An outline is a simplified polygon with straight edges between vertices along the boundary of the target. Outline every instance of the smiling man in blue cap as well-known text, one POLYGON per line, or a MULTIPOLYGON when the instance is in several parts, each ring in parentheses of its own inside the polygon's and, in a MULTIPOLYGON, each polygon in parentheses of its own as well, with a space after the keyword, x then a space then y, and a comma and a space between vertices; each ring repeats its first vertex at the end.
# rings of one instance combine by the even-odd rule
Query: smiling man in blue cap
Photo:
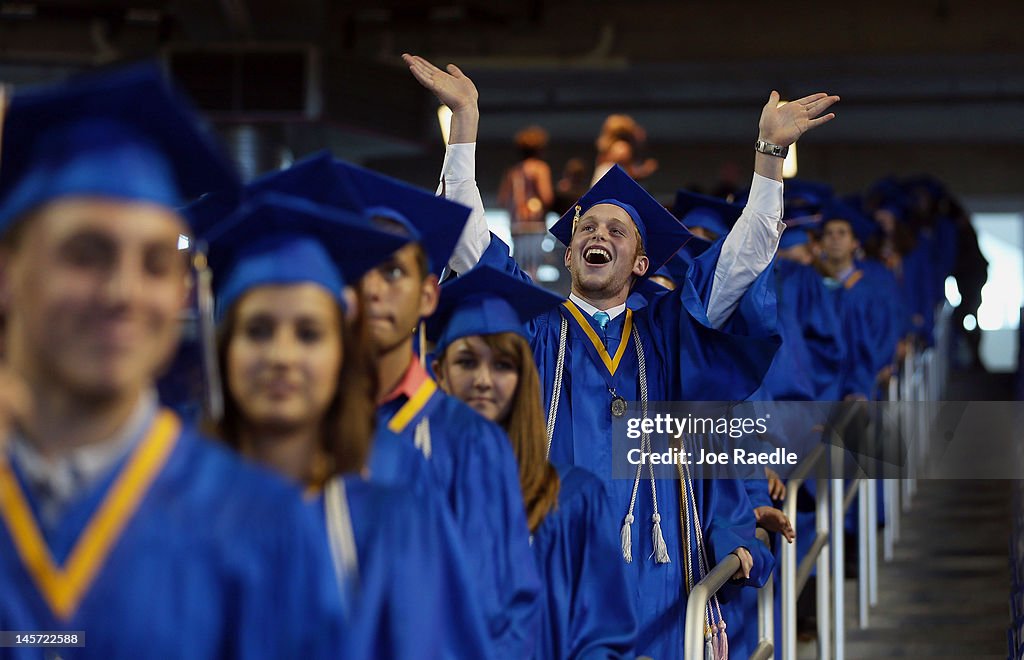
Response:
POLYGON ((0 291, 6 313, 7 366, 28 385, 32 407, 10 435, 0 461, 0 630, 83 631, 86 657, 328 657, 339 648, 343 621, 329 561, 295 491, 207 442, 157 401, 153 381, 178 343, 180 314, 188 291, 188 269, 177 240, 189 228, 173 208, 205 191, 238 184, 229 162, 200 129, 193 114, 154 67, 136 67, 14 96, 4 123, 0 175, 0 291))
POLYGON ((376 352, 379 387, 378 432, 368 466, 372 481, 424 487, 444 497, 452 512, 473 584, 477 585, 481 608, 498 658, 524 658, 534 648, 539 622, 540 581, 531 553, 514 456, 504 431, 437 387, 413 348, 420 321, 434 314, 439 295, 438 279, 459 239, 470 209, 377 173, 345 163, 335 162, 336 174, 344 183, 344 192, 324 201, 360 212, 368 221, 411 240, 365 274, 358 285, 370 345, 376 352), (426 483, 414 484, 408 451, 426 463, 426 483))
MULTIPOLYGON (((736 482, 703 480, 692 489, 680 487, 688 481, 650 480, 650 497, 639 495, 639 480, 612 480, 611 418, 624 410, 623 401, 742 400, 757 388, 779 343, 774 334, 774 304, 767 270, 779 241, 782 200, 782 162, 788 146, 805 132, 834 118, 825 112, 839 97, 815 94, 778 107, 779 94, 773 92, 762 110, 750 201, 727 238, 695 259, 686 283, 634 313, 625 303, 635 282, 659 267, 688 240, 689 232, 621 170, 611 169, 551 230, 567 247, 564 261, 572 276, 571 298, 559 310, 538 317, 531 324, 531 344, 541 373, 552 436, 551 460, 589 468, 608 483, 614 503, 624 514, 621 532, 623 556, 637 574, 639 592, 621 597, 637 597, 639 620, 637 652, 662 658, 682 657, 687 585, 700 577, 683 570, 684 565, 695 565, 705 551, 712 566, 734 552, 742 562, 736 578, 756 584, 767 578, 772 561, 753 539, 754 518, 748 498, 736 482), (679 514, 692 504, 699 520, 689 519, 684 530, 679 514), (635 536, 631 531, 641 520, 649 531, 635 536), (691 539, 684 553, 683 538, 691 539)), ((455 271, 466 271, 478 260, 518 273, 499 241, 489 238, 475 181, 474 145, 479 114, 475 85, 452 64, 444 72, 420 57, 404 56, 412 74, 454 112, 440 188, 444 195, 475 208, 458 250, 449 263, 455 271)))

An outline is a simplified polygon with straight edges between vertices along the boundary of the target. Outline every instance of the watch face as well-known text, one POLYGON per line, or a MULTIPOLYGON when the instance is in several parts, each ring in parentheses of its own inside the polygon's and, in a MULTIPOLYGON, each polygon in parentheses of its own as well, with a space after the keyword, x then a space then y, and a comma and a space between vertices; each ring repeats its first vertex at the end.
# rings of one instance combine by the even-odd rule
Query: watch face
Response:
POLYGON ((784 147, 763 141, 759 140, 755 145, 756 150, 762 153, 779 157, 785 157, 789 147, 784 147))

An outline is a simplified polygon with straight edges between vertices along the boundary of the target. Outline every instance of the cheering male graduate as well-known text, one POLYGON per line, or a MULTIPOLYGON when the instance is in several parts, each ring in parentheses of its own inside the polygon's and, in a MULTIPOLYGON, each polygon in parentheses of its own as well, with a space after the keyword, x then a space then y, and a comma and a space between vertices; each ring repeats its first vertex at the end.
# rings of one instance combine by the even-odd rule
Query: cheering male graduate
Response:
MULTIPOLYGON (((296 491, 204 439, 157 403, 153 380, 170 357, 179 337, 179 314, 187 298, 188 265, 177 241, 189 229, 173 208, 203 191, 237 185, 234 173, 154 67, 140 67, 14 96, 4 123, 0 173, 0 295, 6 317, 7 367, 28 386, 31 404, 0 452, 0 631, 84 631, 82 657, 113 658, 164 657, 211 658, 333 657, 341 646, 342 604, 324 546, 296 491)), ((39 649, 32 649, 14 657, 39 657, 39 649)))
MULTIPOLYGON (((624 400, 743 400, 758 387, 779 343, 774 333, 775 306, 769 267, 779 241, 782 206, 782 160, 787 148, 805 132, 834 118, 825 112, 839 98, 820 93, 778 106, 779 96, 773 91, 761 114, 754 175, 748 204, 728 236, 695 259, 686 282, 636 312, 625 307, 632 284, 662 265, 690 236, 683 226, 623 172, 615 168, 582 197, 551 230, 567 247, 564 261, 572 276, 572 294, 562 307, 538 317, 530 324, 531 343, 541 376, 552 433, 550 461, 584 466, 605 479, 622 516, 622 550, 638 581, 636 596, 640 627, 636 652, 659 658, 681 657, 687 587, 701 578, 702 554, 710 567, 734 552, 742 562, 736 577, 754 585, 768 578, 772 560, 754 539, 754 515, 740 484, 729 480, 650 480, 650 496, 640 492, 640 471, 634 480, 612 480, 611 422, 624 400), (645 533, 632 533, 641 524, 645 533)), ((422 58, 406 55, 405 60, 415 78, 454 111, 441 185, 444 196, 475 208, 459 247, 449 264, 460 273, 478 261, 519 273, 503 245, 488 234, 475 181, 474 145, 479 115, 475 85, 452 64, 444 72, 422 58)))

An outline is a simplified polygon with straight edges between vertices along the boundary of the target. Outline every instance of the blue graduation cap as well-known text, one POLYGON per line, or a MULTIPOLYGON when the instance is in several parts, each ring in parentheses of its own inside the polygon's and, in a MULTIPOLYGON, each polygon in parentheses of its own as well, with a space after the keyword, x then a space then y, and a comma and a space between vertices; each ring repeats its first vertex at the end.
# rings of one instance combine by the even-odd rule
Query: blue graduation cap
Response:
POLYGON ((528 340, 525 324, 537 316, 562 304, 564 298, 490 266, 480 265, 443 285, 437 309, 427 321, 427 336, 436 342, 435 352, 439 355, 455 340, 468 336, 513 332, 528 340))
POLYGON ((806 206, 814 206, 821 207, 834 197, 834 189, 829 185, 824 183, 795 179, 790 179, 784 182, 784 205, 793 207, 806 206))
POLYGON ((911 191, 916 190, 923 190, 935 200, 939 200, 946 195, 946 189, 945 184, 935 177, 927 174, 920 174, 906 178, 903 186, 905 190, 911 191))
POLYGON ((566 246, 570 244, 577 220, 584 215, 595 205, 608 203, 620 207, 628 213, 638 230, 650 263, 647 274, 652 274, 694 236, 676 218, 628 175, 621 167, 615 165, 550 228, 551 233, 566 246))
POLYGON ((815 226, 819 224, 821 219, 821 206, 784 206, 782 220, 788 226, 815 226))
POLYGON ((798 225, 796 226, 788 226, 781 236, 778 248, 782 250, 806 244, 810 242, 810 235, 808 231, 808 227, 804 225, 798 225))
POLYGON ((247 201, 233 213, 197 237, 208 244, 208 260, 216 282, 218 321, 245 291, 257 286, 309 282, 321 285, 344 306, 342 294, 346 279, 352 282, 407 242, 407 238, 374 228, 359 217, 297 197, 268 192, 247 201))
MULTIPOLYGON (((235 212, 246 200, 269 192, 299 197, 313 202, 330 206, 339 206, 333 202, 348 185, 337 176, 331 154, 325 150, 296 162, 287 168, 267 173, 249 182, 244 188, 219 191, 205 195, 182 210, 195 234, 200 235, 235 212)), ((349 204, 341 207, 348 208, 349 204)))
POLYGON ((335 160, 336 173, 347 187, 334 189, 335 199, 324 199, 327 203, 360 212, 371 220, 382 218, 398 223, 412 240, 420 244, 427 256, 431 272, 439 275, 449 261, 471 212, 469 208, 387 176, 347 163, 335 160))
POLYGON ((675 204, 672 210, 673 215, 677 218, 688 228, 700 227, 712 232, 719 237, 726 235, 742 213, 743 209, 742 205, 731 203, 719 198, 683 190, 679 190, 676 195, 675 204))
POLYGON ((0 232, 25 213, 49 201, 68 196, 85 195, 156 203, 172 208, 207 191, 237 187, 240 183, 229 160, 200 126, 196 115, 183 97, 169 86, 155 65, 139 65, 13 95, 4 123, 0 173, 0 232))
POLYGON ((846 221, 850 226, 856 238, 862 243, 872 237, 879 231, 879 227, 875 221, 867 217, 857 209, 838 199, 834 199, 822 208, 822 227, 831 221, 838 220, 846 221))

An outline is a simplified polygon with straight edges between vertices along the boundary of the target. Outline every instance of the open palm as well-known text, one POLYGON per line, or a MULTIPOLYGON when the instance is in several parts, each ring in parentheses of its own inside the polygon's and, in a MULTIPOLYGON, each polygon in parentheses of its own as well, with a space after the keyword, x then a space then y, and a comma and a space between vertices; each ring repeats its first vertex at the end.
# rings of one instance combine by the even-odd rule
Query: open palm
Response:
POLYGON ((821 93, 812 94, 779 106, 780 97, 777 91, 772 91, 768 101, 762 111, 759 123, 760 137, 768 142, 782 146, 788 146, 792 144, 807 131, 822 125, 836 118, 834 113, 823 114, 827 109, 840 100, 838 96, 821 93))
POLYGON ((402 57, 413 75, 421 85, 435 94, 440 102, 446 105, 454 112, 476 105, 478 98, 478 92, 473 82, 454 64, 448 64, 445 71, 440 69, 422 57, 403 53, 402 57))

